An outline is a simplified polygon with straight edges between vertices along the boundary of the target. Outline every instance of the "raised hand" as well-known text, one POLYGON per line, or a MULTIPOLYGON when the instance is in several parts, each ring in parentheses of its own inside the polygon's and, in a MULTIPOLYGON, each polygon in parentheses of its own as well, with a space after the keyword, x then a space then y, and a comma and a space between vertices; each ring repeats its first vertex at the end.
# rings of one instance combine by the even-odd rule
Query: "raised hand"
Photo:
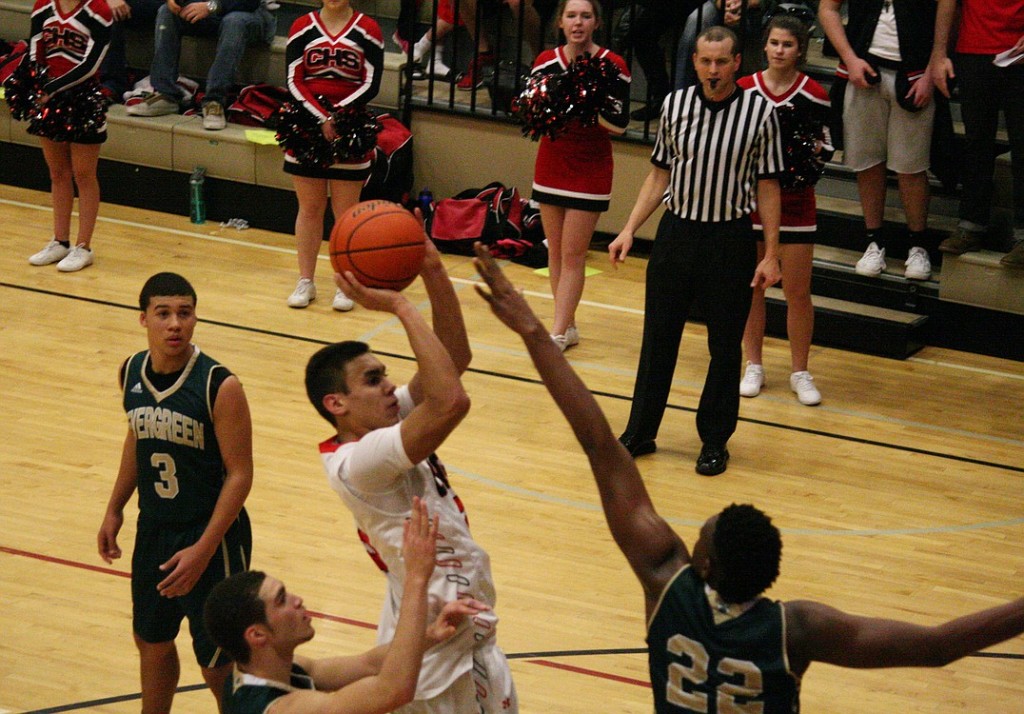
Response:
POLYGON ((487 285, 489 291, 478 284, 474 286, 477 292, 490 306, 495 315, 507 326, 518 334, 525 335, 538 328, 543 329, 542 324, 527 303, 521 292, 512 285, 486 247, 479 242, 474 244, 475 255, 474 266, 487 285))
POLYGON ((407 300, 398 292, 390 289, 378 288, 373 288, 362 285, 351 271, 346 271, 343 275, 339 273, 334 274, 335 282, 339 289, 350 298, 367 309, 394 313, 399 306, 407 300))
POLYGON ((429 578, 435 567, 437 530, 439 521, 437 514, 432 519, 428 512, 426 503, 418 497, 414 497, 410 518, 406 522, 404 528, 402 556, 405 562, 407 577, 413 577, 418 576, 425 580, 429 578))
POLYGON ((456 601, 451 601, 446 604, 433 623, 428 626, 425 635, 428 646, 432 646, 446 640, 455 635, 461 625, 466 618, 491 609, 487 604, 471 598, 464 598, 456 601))

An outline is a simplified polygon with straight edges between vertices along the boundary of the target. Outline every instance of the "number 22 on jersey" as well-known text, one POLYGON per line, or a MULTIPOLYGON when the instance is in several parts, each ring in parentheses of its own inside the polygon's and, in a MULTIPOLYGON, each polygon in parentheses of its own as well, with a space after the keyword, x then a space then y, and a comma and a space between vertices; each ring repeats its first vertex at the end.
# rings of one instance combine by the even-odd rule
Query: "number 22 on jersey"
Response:
MULTIPOLYGON (((692 662, 689 666, 679 662, 669 664, 667 699, 670 703, 688 710, 705 714, 709 713, 708 700, 709 693, 708 672, 710 659, 704 644, 676 633, 667 641, 667 649, 674 657, 685 656, 692 662), (688 682, 690 686, 686 687, 684 682, 688 682)), ((717 663, 717 674, 729 681, 724 681, 713 687, 718 714, 762 714, 763 702, 749 700, 760 695, 763 689, 761 672, 753 662, 724 657, 717 663)))

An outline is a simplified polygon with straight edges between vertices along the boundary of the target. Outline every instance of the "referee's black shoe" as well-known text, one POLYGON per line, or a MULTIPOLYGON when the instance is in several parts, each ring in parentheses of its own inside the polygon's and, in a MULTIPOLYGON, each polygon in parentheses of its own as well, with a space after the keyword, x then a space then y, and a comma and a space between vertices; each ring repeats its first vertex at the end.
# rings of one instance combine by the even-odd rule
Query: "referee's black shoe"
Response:
POLYGON ((619 437, 619 440, 634 459, 635 458, 656 452, 656 442, 652 439, 640 439, 628 434, 624 434, 619 437))
POLYGON ((696 462, 696 472, 702 475, 709 476, 714 476, 722 473, 726 470, 729 454, 725 447, 708 444, 704 444, 696 462))

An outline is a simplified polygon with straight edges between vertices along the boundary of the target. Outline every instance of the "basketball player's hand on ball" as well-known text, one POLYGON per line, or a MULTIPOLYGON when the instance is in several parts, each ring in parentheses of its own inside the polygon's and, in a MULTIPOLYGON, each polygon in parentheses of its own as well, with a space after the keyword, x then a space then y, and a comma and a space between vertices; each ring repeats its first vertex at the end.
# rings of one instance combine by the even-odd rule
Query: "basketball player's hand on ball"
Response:
MULTIPOLYGON (((425 250, 423 264, 420 274, 432 271, 440 270, 446 272, 440 253, 432 239, 425 232, 425 250)), ((422 223, 422 214, 419 208, 415 208, 415 214, 422 223)))
POLYGON ((518 334, 525 335, 538 330, 543 333, 544 339, 549 341, 547 330, 531 309, 520 290, 516 289, 505 275, 486 247, 478 241, 474 246, 475 255, 474 265, 478 273, 488 286, 489 292, 478 284, 474 286, 477 292, 490 306, 495 315, 507 326, 518 334))
POLYGON ((343 274, 335 272, 335 280, 337 287, 350 298, 360 305, 371 310, 394 313, 400 305, 407 302, 400 292, 394 290, 382 288, 372 288, 361 284, 351 271, 347 271, 343 274))

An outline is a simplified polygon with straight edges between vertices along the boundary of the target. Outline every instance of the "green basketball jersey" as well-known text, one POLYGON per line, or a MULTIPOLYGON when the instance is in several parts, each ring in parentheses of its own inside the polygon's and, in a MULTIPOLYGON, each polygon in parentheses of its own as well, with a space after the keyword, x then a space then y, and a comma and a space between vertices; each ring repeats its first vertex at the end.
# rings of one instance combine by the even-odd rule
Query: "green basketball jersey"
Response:
POLYGON ((315 690, 313 681, 303 668, 293 663, 291 669, 290 682, 286 683, 272 681, 241 672, 236 668, 233 672, 233 676, 226 682, 225 693, 225 714, 265 714, 266 710, 274 700, 296 690, 315 690))
POLYGON ((149 351, 137 353, 126 362, 123 377, 123 403, 130 428, 135 435, 140 519, 155 523, 180 525, 209 520, 221 491, 225 470, 214 429, 210 389, 212 380, 230 374, 226 368, 194 347, 193 355, 174 384, 162 391, 156 389, 146 374, 149 351))
POLYGON ((716 613, 713 609, 703 582, 689 565, 680 571, 666 588, 648 626, 648 651, 650 675, 657 714, 703 713, 712 714, 793 714, 799 711, 799 678, 790 672, 785 647, 784 611, 782 604, 761 597, 745 610, 732 606, 716 613))

